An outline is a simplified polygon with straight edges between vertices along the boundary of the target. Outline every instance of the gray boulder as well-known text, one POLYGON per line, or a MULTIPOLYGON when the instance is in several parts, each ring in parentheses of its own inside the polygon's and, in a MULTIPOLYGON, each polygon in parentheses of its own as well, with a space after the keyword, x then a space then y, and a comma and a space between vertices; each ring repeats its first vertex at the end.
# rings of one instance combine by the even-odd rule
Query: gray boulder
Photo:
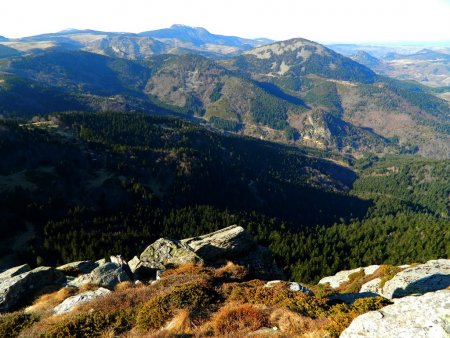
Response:
POLYGON ((368 276, 374 273, 380 266, 378 265, 370 265, 372 266, 364 267, 356 268, 356 269, 340 271, 333 276, 330 276, 322 278, 319 282, 319 284, 325 284, 329 283, 332 288, 338 288, 344 283, 348 281, 351 274, 356 273, 362 270, 363 270, 366 276, 368 276))
POLYGON ((62 272, 50 267, 38 267, 38 268, 31 270, 4 280, 0 284, 0 312, 13 310, 19 306, 29 298, 44 288, 53 285, 59 285, 65 282, 66 278, 62 272))
POLYGON ((80 261, 68 263, 58 267, 56 268, 61 271, 66 275, 76 277, 83 274, 87 274, 89 273, 97 267, 99 266, 99 264, 95 262, 88 260, 84 260, 86 261, 80 261))
POLYGON ((90 301, 97 298, 111 293, 111 291, 105 288, 100 288, 94 291, 87 291, 74 296, 70 297, 66 299, 60 304, 53 309, 53 313, 56 315, 63 314, 71 311, 77 306, 90 301))
POLYGON ((228 259, 249 253, 248 252, 255 244, 252 237, 245 231, 243 227, 237 225, 233 225, 211 233, 196 237, 181 240, 181 243, 191 248, 192 250, 206 261, 214 261, 218 259, 228 259))
POLYGON ((130 278, 123 268, 114 263, 110 262, 102 265, 96 268, 89 274, 83 275, 70 282, 70 286, 71 285, 79 287, 86 284, 90 284, 110 289, 114 289, 114 288, 118 283, 126 281, 130 281, 130 278))
POLYGON ((129 279, 133 279, 133 274, 128 264, 124 258, 120 255, 116 255, 118 256, 110 256, 110 260, 111 262, 116 264, 122 268, 128 275, 131 278, 129 279))
POLYGON ((152 265, 141 261, 136 255, 133 259, 128 262, 128 266, 130 267, 130 270, 133 275, 133 279, 135 280, 142 279, 156 279, 156 274, 158 270, 157 268, 152 267, 152 265))
POLYGON ((25 264, 23 265, 17 266, 9 269, 0 273, 0 283, 5 280, 18 275, 26 272, 31 271, 31 267, 27 264, 25 264))
POLYGON ((382 295, 387 298, 397 298, 415 294, 422 294, 428 292, 440 290, 444 289, 450 286, 450 259, 440 259, 438 260, 432 260, 420 265, 408 268, 399 272, 390 280, 385 283, 382 295))
POLYGON ((203 263, 203 260, 188 246, 178 241, 164 238, 161 238, 149 246, 141 253, 140 258, 141 265, 148 269, 164 269, 170 267, 174 267, 189 263, 195 263, 193 264, 203 263))
POLYGON ((445 290, 430 293, 420 296, 409 296, 399 299, 395 299, 393 305, 389 305, 379 310, 366 313, 354 319, 348 328, 341 333, 341 338, 365 337, 376 338, 412 338, 439 338, 450 337, 450 291, 445 290))

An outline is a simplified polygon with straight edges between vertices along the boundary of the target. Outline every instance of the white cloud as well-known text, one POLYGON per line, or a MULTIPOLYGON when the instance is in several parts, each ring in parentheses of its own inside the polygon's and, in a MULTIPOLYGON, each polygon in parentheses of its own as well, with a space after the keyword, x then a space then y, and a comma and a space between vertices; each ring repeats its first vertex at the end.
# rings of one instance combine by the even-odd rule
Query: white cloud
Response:
POLYGON ((58 0, 7 0, 1 6, 0 34, 9 37, 17 37, 57 31, 67 28, 88 28, 109 31, 122 31, 137 32, 167 27, 174 23, 180 23, 204 27, 215 33, 248 37, 268 37, 276 39, 285 39, 295 37, 303 37, 318 41, 339 42, 386 41, 427 41, 450 40, 450 0, 318 0, 258 0, 190 0, 80 0, 76 1, 58 0))

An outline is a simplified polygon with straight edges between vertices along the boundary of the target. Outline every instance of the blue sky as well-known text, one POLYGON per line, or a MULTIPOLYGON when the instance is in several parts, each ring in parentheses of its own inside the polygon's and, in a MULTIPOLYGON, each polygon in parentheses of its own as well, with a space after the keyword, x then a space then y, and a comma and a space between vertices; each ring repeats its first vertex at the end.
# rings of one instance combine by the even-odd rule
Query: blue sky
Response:
POLYGON ((302 37, 321 42, 386 42, 409 41, 450 41, 450 0, 278 0, 274 1, 262 0, 138 0, 3 0, 1 6, 0 35, 12 38, 57 31, 69 28, 138 32, 166 27, 176 23, 205 27, 213 33, 249 37, 266 37, 279 40, 297 37, 302 37))

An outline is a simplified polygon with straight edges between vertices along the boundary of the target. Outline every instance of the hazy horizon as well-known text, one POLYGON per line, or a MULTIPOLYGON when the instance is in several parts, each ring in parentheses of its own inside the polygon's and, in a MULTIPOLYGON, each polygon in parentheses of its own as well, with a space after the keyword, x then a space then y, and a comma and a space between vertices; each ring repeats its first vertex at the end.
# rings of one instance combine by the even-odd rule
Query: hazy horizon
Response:
POLYGON ((120 0, 96 1, 80 0, 76 2, 68 1, 44 0, 37 2, 30 2, 26 0, 15 0, 3 4, 3 13, 9 13, 0 21, 0 35, 11 39, 61 31, 70 28, 83 30, 90 29, 99 31, 136 33, 169 27, 177 23, 197 27, 203 27, 212 33, 250 38, 267 38, 275 40, 283 40, 300 37, 324 43, 419 43, 446 42, 450 41, 450 0, 429 0, 425 2, 420 0, 380 0, 376 2, 364 0, 343 0, 338 2, 330 0, 302 1, 279 0, 275 2, 267 0, 255 1, 222 0, 213 2, 204 0, 187 1, 179 0, 169 0, 159 3, 150 3, 144 0, 129 0, 125 6, 120 0))

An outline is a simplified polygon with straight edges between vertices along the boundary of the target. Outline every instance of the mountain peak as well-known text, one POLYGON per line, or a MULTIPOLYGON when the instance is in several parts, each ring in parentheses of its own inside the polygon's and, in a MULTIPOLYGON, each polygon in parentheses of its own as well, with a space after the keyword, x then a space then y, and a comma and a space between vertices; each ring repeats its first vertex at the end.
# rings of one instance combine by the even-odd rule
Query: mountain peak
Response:
POLYGON ((319 44, 309 40, 302 38, 296 38, 288 40, 274 43, 258 47, 244 53, 248 55, 253 55, 259 58, 265 59, 270 57, 270 55, 277 55, 279 56, 284 54, 293 52, 298 51, 300 56, 307 59, 313 52, 318 52, 319 54, 324 53, 325 47, 319 44), (301 52, 304 48, 307 52, 303 53, 301 52))

